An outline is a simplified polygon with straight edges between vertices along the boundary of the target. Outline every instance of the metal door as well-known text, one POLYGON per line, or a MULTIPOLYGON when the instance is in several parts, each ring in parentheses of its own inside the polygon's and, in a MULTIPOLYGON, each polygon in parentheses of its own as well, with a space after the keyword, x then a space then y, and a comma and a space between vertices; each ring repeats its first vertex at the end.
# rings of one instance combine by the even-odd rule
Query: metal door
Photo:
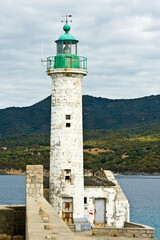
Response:
POLYGON ((62 217, 63 221, 65 221, 67 223, 73 223, 73 198, 62 198, 62 217))
POLYGON ((105 218, 106 220, 105 214, 106 216, 105 211, 105 199, 101 198, 97 198, 96 200, 95 198, 95 223, 102 224, 103 224, 106 222, 105 218))

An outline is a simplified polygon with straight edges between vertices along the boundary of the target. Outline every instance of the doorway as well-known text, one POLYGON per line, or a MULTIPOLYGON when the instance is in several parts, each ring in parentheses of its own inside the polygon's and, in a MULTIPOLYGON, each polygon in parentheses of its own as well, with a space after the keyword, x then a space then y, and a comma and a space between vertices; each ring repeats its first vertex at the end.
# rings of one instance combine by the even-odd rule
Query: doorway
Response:
POLYGON ((63 221, 67 223, 68 224, 74 223, 73 222, 73 198, 62 198, 62 217, 63 221))
POLYGON ((106 213, 105 200, 104 198, 96 198, 95 201, 95 224, 105 224, 106 222, 106 215, 105 217, 106 213))

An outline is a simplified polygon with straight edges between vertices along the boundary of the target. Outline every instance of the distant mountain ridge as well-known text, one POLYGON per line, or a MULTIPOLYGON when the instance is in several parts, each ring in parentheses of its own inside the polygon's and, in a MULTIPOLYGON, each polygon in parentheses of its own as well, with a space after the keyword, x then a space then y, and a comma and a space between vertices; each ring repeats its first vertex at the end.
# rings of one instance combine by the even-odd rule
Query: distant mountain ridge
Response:
MULTIPOLYGON (((83 121, 84 129, 90 130, 103 129, 118 129, 132 127, 142 124, 149 123, 153 121, 158 125, 160 122, 160 95, 146 97, 134 99, 121 99, 113 100, 105 98, 83 95, 83 121)), ((41 133, 49 133, 50 125, 50 118, 51 100, 50 96, 32 106, 19 108, 20 107, 12 107, 0 110, 0 137, 20 134, 41 133)))

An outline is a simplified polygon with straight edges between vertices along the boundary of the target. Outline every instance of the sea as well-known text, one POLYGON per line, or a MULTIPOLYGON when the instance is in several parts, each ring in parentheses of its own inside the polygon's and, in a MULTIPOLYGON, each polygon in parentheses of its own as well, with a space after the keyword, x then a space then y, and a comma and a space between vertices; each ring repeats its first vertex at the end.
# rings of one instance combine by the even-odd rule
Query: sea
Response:
POLYGON ((130 204, 130 221, 133 222, 151 226, 151 227, 155 228, 155 238, 159 239, 160 240, 160 176, 130 175, 117 175, 116 178, 124 192, 130 204))
MULTIPOLYGON (((128 175, 117 175, 116 178, 124 192, 129 201, 130 205, 130 221, 133 222, 151 226, 151 227, 155 228, 155 237, 160 240, 160 176, 128 175)), ((25 183, 26 179, 25 176, 5 175, 0 175, 0 205, 4 205, 15 204, 13 205, 25 204, 25 183)))

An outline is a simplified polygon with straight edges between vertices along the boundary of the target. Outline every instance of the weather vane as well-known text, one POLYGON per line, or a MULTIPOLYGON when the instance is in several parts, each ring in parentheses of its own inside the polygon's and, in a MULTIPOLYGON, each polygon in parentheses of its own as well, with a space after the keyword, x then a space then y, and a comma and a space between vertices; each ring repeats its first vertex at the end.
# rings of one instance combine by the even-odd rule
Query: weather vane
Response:
POLYGON ((72 20, 68 20, 68 18, 72 17, 72 15, 66 14, 61 16, 66 18, 67 19, 60 21, 63 22, 61 23, 66 22, 67 25, 69 23, 67 22, 72 22, 72 20))

